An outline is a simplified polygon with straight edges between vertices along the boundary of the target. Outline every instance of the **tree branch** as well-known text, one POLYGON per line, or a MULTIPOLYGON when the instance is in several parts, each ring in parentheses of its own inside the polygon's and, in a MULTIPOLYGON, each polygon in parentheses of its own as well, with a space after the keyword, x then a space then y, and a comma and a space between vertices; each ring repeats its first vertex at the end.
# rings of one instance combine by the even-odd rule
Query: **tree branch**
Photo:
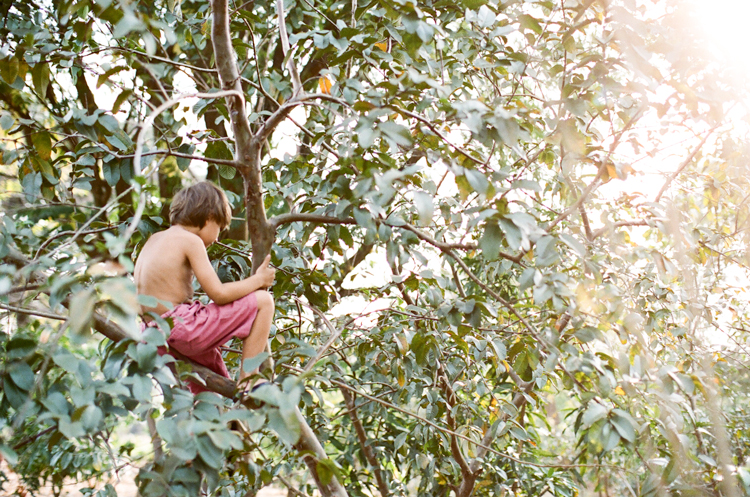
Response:
POLYGON ((584 190, 576 201, 556 218, 546 229, 547 234, 554 227, 585 203, 588 196, 598 185, 599 181, 606 170, 611 156, 619 144, 622 138, 625 134, 643 115, 640 109, 616 135, 606 155, 601 161, 596 175, 589 185, 584 190))
POLYGON ((313 311, 323 322, 330 331, 330 337, 326 342, 317 352, 315 357, 309 360, 303 371, 308 374, 318 361, 323 357, 326 352, 340 336, 346 327, 343 327, 339 330, 337 330, 322 312, 318 309, 301 301, 295 297, 295 301, 300 304, 303 305, 313 311))
POLYGON ((272 217, 268 222, 274 232, 280 225, 301 221, 318 224, 343 224, 352 225, 357 224, 355 220, 351 218, 346 219, 336 218, 331 216, 303 213, 289 213, 272 217))
POLYGON ((477 158, 461 147, 452 143, 448 138, 439 131, 433 122, 415 113, 409 111, 397 106, 391 105, 388 107, 403 115, 417 120, 425 125, 437 136, 452 148, 459 152, 466 157, 476 163, 482 165, 486 164, 486 159, 481 158, 477 158))
MULTIPOLYGON (((476 250, 477 246, 474 244, 452 244, 438 241, 422 231, 407 223, 397 225, 385 223, 389 226, 404 229, 413 233, 420 239, 434 246, 444 252, 454 250, 476 250)), ((512 258, 510 255, 501 253, 501 257, 512 258)))
POLYGON ((377 482, 379 491, 382 497, 387 497, 389 494, 389 488, 384 476, 380 465, 375 455, 373 450, 368 441, 367 435, 361 421, 358 416, 356 407, 352 396, 348 389, 340 386, 339 389, 344 399, 349 415, 351 421, 354 428, 364 455, 373 472, 377 482))
POLYGON ((25 308, 13 306, 8 304, 0 303, 0 309, 4 309, 11 312, 27 315, 31 315, 44 318, 57 320, 64 321, 68 321, 66 317, 55 313, 42 311, 34 309, 25 308))
POLYGON ((284 0, 276 0, 276 4, 279 26, 279 35, 284 56, 287 61, 287 65, 292 80, 293 90, 293 96, 299 95, 302 91, 302 87, 297 69, 293 59, 289 54, 290 48, 289 40, 286 28, 284 8, 284 0))
POLYGON ((615 229, 619 227, 632 226, 649 226, 648 221, 644 220, 637 220, 633 221, 622 221, 616 222, 610 226, 606 226, 599 229, 593 233, 590 239, 592 241, 606 233, 615 229))
MULTIPOLYGON (((444 369, 442 363, 438 362, 438 371, 446 401, 449 407, 446 411, 447 420, 449 428, 454 431, 456 430, 456 423, 451 410, 456 406, 457 397, 450 384, 450 381, 444 369)), ((470 477, 471 470, 461 451, 455 436, 451 434, 451 441, 450 446, 452 455, 458 464, 460 468, 463 479, 470 477)))
POLYGON ((659 202, 662 196, 680 173, 690 164, 711 135, 718 127, 720 125, 716 125, 708 131, 701 141, 677 169, 668 178, 654 199, 655 204, 659 202))

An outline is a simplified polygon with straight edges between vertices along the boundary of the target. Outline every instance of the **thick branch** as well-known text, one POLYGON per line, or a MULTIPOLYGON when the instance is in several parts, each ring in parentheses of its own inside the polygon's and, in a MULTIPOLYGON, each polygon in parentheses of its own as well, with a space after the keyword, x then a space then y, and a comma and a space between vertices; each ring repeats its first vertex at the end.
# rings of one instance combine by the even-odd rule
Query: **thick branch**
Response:
POLYGON ((212 40, 215 60, 223 90, 233 90, 237 95, 229 99, 228 103, 230 116, 236 145, 235 154, 235 160, 247 167, 256 169, 255 173, 260 174, 259 165, 255 163, 251 144, 252 134, 246 112, 242 84, 231 39, 229 14, 227 0, 212 0, 213 21, 212 26, 212 40))

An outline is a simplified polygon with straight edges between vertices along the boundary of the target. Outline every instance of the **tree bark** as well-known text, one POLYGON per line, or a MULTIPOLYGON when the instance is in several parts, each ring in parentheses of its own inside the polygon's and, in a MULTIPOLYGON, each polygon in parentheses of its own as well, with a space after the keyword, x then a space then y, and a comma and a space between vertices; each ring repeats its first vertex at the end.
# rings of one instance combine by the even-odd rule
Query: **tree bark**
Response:
MULTIPOLYGON (((233 96, 228 99, 229 111, 235 142, 235 159, 243 179, 248 232, 252 247, 253 263, 253 272, 258 268, 272 247, 275 231, 268 222, 263 201, 261 169, 261 155, 263 144, 272 130, 292 109, 281 109, 275 113, 257 133, 253 135, 246 113, 244 99, 233 96)), ((231 38, 229 13, 227 0, 212 0, 212 40, 217 68, 223 90, 243 91, 231 38)), ((328 458, 320 443, 298 410, 296 414, 302 428, 299 442, 295 446, 301 453, 323 497, 347 497, 347 492, 334 475, 326 484, 321 479, 318 472, 318 461, 328 458)))

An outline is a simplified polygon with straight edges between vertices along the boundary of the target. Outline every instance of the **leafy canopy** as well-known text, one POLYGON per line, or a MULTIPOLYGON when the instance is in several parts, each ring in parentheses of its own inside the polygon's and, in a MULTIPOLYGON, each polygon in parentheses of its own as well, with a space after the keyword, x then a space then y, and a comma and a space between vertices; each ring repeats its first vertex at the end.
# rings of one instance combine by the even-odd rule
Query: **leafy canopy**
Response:
MULTIPOLYGON (((249 495, 274 481, 305 493, 337 494, 332 482, 340 482, 348 495, 680 495, 741 495, 750 491, 747 461, 746 249, 748 144, 742 104, 747 92, 705 52, 686 2, 618 0, 287 2, 230 2, 228 32, 208 1, 33 1, 4 3, 0 68, 1 177, 0 284, 3 330, 0 336, 0 447, 3 481, 13 472, 29 490, 106 475, 122 464, 136 465, 141 495, 249 495), (156 327, 140 332, 134 286, 127 274, 148 235, 168 226, 166 212, 175 191, 204 173, 228 192, 236 219, 222 244, 208 250, 222 280, 250 276, 253 264, 244 252, 271 253, 277 271, 275 325, 270 346, 276 386, 265 391, 256 411, 210 392, 193 397, 183 386, 186 378, 211 378, 189 363, 156 353, 166 340, 156 327), (151 425, 154 446, 138 447, 117 433, 125 423, 151 425), (236 96, 212 98, 210 93, 239 87, 245 99, 238 112, 236 96), (317 437, 328 455, 311 455, 305 444, 317 437), (202 93, 202 97, 168 102, 184 93, 202 93), (234 419, 245 425, 239 433, 228 428, 234 419), (230 36, 231 49, 219 43, 222 32, 230 36)), ((238 345, 229 344, 224 357, 234 372, 239 368, 238 345)), ((103 485, 89 494, 115 495, 114 487, 103 485)))

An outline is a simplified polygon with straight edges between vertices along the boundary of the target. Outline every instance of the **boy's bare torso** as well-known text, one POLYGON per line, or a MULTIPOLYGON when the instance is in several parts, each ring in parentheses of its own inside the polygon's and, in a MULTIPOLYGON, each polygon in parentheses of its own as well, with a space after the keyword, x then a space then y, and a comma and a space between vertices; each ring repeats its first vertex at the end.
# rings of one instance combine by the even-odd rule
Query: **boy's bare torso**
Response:
MULTIPOLYGON (((192 283, 193 273, 186 254, 186 247, 190 237, 198 236, 178 226, 173 226, 166 230, 155 234, 150 237, 139 254, 134 271, 134 278, 138 294, 151 296, 163 301, 170 302, 175 306, 190 300, 193 295, 192 283)), ((154 312, 161 315, 169 310, 165 305, 160 303, 155 307, 149 307, 141 306, 140 313, 143 315, 149 312, 154 312)))

